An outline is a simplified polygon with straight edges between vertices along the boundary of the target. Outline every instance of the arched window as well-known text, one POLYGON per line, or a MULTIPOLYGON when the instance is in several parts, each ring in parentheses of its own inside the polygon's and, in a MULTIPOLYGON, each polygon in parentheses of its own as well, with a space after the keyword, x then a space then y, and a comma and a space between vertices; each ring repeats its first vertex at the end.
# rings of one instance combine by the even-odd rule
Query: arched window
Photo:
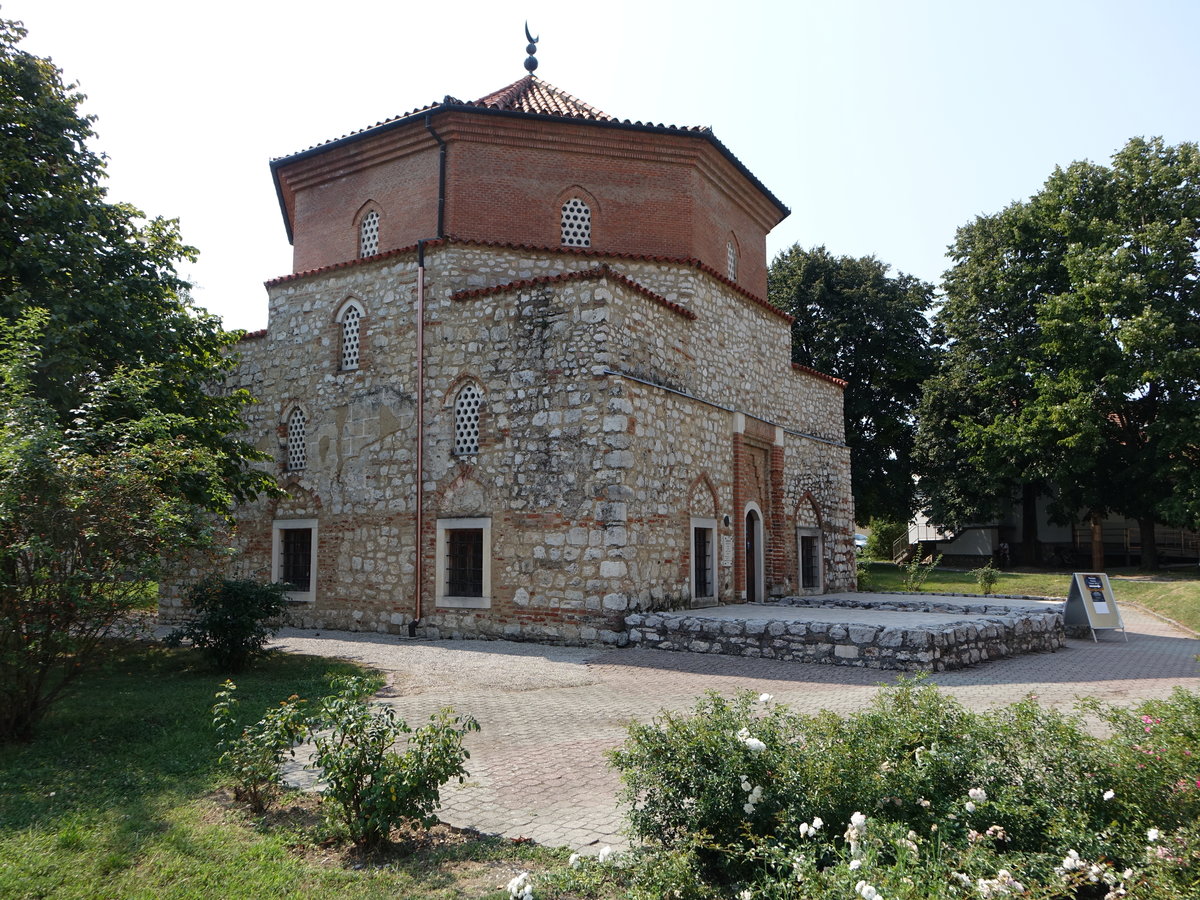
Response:
POLYGON ((733 240, 727 241, 727 277, 732 281, 737 281, 738 259, 737 249, 733 240))
POLYGON ((361 220, 359 237, 360 247, 360 257, 369 257, 379 252, 379 215, 377 211, 371 210, 365 214, 361 220))
POLYGON ((296 406, 289 416, 287 426, 287 471, 299 471, 305 469, 307 460, 306 440, 307 422, 305 414, 300 408, 296 406))
POLYGON ((482 394, 478 386, 469 381, 459 392, 455 401, 454 414, 455 436, 454 455, 475 455, 479 449, 479 425, 482 394))
POLYGON ((352 302, 347 305, 342 313, 340 321, 341 327, 341 369, 345 371, 358 369, 360 360, 360 334, 362 311, 358 304, 352 302))
POLYGON ((561 242, 563 246, 584 247, 589 247, 591 243, 590 237, 591 231, 591 212, 587 204, 581 198, 573 197, 565 202, 562 206, 561 229, 561 242))

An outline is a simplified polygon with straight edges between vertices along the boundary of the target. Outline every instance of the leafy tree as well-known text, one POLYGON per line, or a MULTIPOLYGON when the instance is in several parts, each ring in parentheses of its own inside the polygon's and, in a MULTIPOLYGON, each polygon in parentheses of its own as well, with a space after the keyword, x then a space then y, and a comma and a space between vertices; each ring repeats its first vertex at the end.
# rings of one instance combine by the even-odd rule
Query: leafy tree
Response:
POLYGON ((203 483, 214 498, 223 490, 208 449, 180 444, 174 436, 185 423, 176 416, 162 414, 145 401, 158 382, 154 370, 122 370, 94 384, 69 427, 63 427, 48 402, 34 393, 33 377, 40 361, 35 341, 48 314, 34 309, 14 327, 0 320, 0 580, 0 742, 28 739, 53 702, 103 649, 105 639, 119 632, 130 611, 140 603, 148 584, 159 577, 165 554, 210 545, 215 520, 175 492, 177 477, 203 483), (115 410, 143 407, 139 418, 114 417, 115 410))
MULTIPOLYGON (((17 48, 26 31, 17 23, 0 20, 0 180, 6 188, 0 195, 0 317, 14 323, 31 304, 47 310, 38 365, 30 376, 32 389, 66 426, 95 383, 124 367, 152 370, 158 374, 139 400, 164 413, 179 416, 180 440, 211 449, 223 481, 240 500, 268 487, 266 474, 246 467, 243 461, 257 457, 252 447, 230 436, 241 431, 240 411, 248 399, 244 393, 215 390, 233 362, 225 353, 239 335, 222 331, 219 319, 193 306, 176 268, 179 261, 194 259, 195 251, 181 242, 176 220, 148 219, 132 206, 106 201, 104 161, 87 147, 93 121, 78 110, 85 97, 63 81, 54 64, 17 48)), ((207 479, 181 480, 178 488, 190 499, 216 510, 224 496, 206 493, 207 479)), ((112 414, 137 416, 138 410, 114 408, 112 414)))
POLYGON ((933 286, 907 274, 888 275, 889 266, 872 257, 835 257, 822 246, 807 250, 795 245, 772 260, 768 283, 771 302, 794 317, 792 360, 846 380, 845 407, 846 438, 851 450, 853 497, 859 522, 876 517, 907 521, 914 509, 911 455, 915 428, 914 411, 923 381, 933 373, 926 314, 932 305, 933 286))
POLYGON ((985 217, 961 230, 952 251, 955 263, 946 281, 947 304, 938 320, 949 344, 939 375, 931 384, 923 406, 921 450, 934 512, 997 509, 1015 484, 1053 487, 1052 515, 1061 521, 1113 512, 1139 521, 1144 567, 1156 567, 1154 533, 1156 520, 1194 528, 1200 525, 1200 229, 1200 152, 1192 142, 1169 147, 1160 139, 1137 138, 1116 153, 1110 167, 1082 161, 1055 171, 1038 194, 994 217, 985 217), (941 478, 957 463, 958 479, 941 478))
POLYGON ((226 352, 238 335, 223 332, 218 319, 194 307, 175 266, 195 253, 180 241, 176 222, 145 217, 131 206, 106 201, 103 160, 87 148, 92 121, 78 112, 83 99, 52 64, 17 48, 25 30, 17 23, 0 21, 0 307, 0 741, 27 738, 53 701, 103 648, 104 643, 161 573, 162 556, 212 545, 213 532, 234 501, 274 487, 268 474, 247 464, 264 456, 236 437, 247 394, 222 389, 223 378, 233 362, 226 352))

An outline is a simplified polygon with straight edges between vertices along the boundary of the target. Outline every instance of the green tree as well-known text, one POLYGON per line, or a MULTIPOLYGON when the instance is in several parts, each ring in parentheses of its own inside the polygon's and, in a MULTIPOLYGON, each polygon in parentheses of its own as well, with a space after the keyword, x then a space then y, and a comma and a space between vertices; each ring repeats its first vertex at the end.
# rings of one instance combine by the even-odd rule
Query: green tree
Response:
POLYGON ((915 427, 914 413, 923 381, 933 373, 926 312, 932 307, 933 286, 907 274, 889 275, 889 266, 872 257, 835 257, 822 246, 807 251, 796 244, 771 262, 768 285, 771 302, 794 317, 792 360, 848 381, 844 397, 846 438, 851 450, 853 494, 857 521, 879 518, 907 521, 914 509, 911 458, 915 427))
POLYGON ((0 320, 0 576, 0 741, 27 740, 52 704, 98 655, 160 574, 166 554, 211 546, 215 519, 177 493, 177 479, 205 485, 206 493, 215 500, 224 490, 210 450, 180 443, 175 436, 187 423, 157 410, 147 402, 160 374, 153 370, 122 370, 95 383, 68 428, 63 426, 48 402, 35 394, 34 377, 40 360, 36 342, 49 315, 33 309, 14 327, 0 320), (136 419, 124 415, 130 407, 144 409, 136 419))
POLYGON ((1014 484, 1052 487, 1051 514, 1061 522, 1113 512, 1139 521, 1144 567, 1155 568, 1155 521, 1196 528, 1200 523, 1200 229, 1200 153, 1192 142, 1169 147, 1160 139, 1137 138, 1116 153, 1110 167, 1082 161, 1055 171, 1038 194, 994 217, 986 217, 960 230, 946 284, 947 303, 938 321, 949 343, 939 375, 931 384, 922 408, 921 456, 933 510, 997 509, 1014 484), (960 476, 944 483, 942 476, 957 464, 960 476))
POLYGON ((145 218, 133 207, 106 201, 103 161, 87 147, 92 122, 78 111, 83 98, 50 62, 18 49, 25 30, 17 23, 0 20, 0 329, 0 741, 27 738, 51 704, 105 646, 105 641, 161 573, 163 555, 207 547, 234 501, 274 487, 270 475, 248 464, 264 456, 237 437, 248 394, 223 389, 235 335, 222 331, 218 319, 193 306, 175 267, 195 252, 180 241, 176 222, 145 218))
MULTIPOLYGON (((194 258, 195 251, 181 242, 176 221, 146 217, 132 206, 106 201, 104 161, 87 147, 93 121, 79 112, 84 96, 65 83, 52 63, 17 48, 26 31, 17 23, 0 20, 0 211, 0 316, 13 324, 31 305, 47 310, 38 364, 30 376, 33 393, 45 400, 62 425, 68 424, 96 381, 128 366, 158 373, 139 401, 177 419, 180 440, 210 449, 224 483, 240 499, 267 488, 267 475, 244 465, 256 452, 233 436, 241 430, 240 411, 248 399, 243 392, 220 391, 219 384, 232 363, 226 352, 239 335, 222 331, 219 319, 193 306, 177 270, 178 262, 194 258)), ((189 499, 215 509, 224 497, 206 493, 207 479, 180 480, 179 488, 189 499)), ((137 417, 137 409, 113 409, 113 414, 137 417)))

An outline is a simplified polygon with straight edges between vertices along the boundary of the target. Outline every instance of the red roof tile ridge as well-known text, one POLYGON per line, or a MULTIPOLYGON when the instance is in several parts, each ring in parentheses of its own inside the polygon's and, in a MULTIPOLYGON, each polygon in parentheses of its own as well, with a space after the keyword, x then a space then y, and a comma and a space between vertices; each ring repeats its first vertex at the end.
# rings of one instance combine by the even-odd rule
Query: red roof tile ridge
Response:
MULTIPOLYGON (((695 258, 687 258, 570 247, 546 246, 463 238, 448 235, 444 238, 425 241, 425 247, 456 244, 499 248, 522 251, 557 253, 645 262, 659 262, 693 267, 712 277, 750 302, 791 324, 795 321, 793 317, 764 299, 738 285, 717 270, 695 258)), ((373 256, 354 259, 280 276, 265 282, 265 287, 273 287, 283 283, 314 276, 366 263, 373 262, 416 251, 417 244, 382 252, 373 256)))
POLYGON ((698 318, 693 311, 682 305, 671 301, 625 275, 612 269, 606 263, 586 269, 577 270, 551 275, 519 280, 483 288, 472 289, 455 292, 450 295, 451 301, 461 301, 515 291, 551 284, 586 279, 608 278, 620 283, 660 305, 683 317, 693 321, 698 318))
POLYGON ((614 121, 613 117, 533 74, 529 74, 508 85, 473 102, 461 105, 485 107, 492 109, 605 121, 614 121))
POLYGON ((238 342, 253 340, 262 338, 268 336, 268 330, 265 328, 257 330, 245 332, 238 340, 238 342))
POLYGON ((813 368, 796 362, 791 362, 792 369, 796 371, 805 373, 845 388, 848 384, 847 381, 832 375, 825 373, 813 368))
POLYGON ((448 235, 445 239, 452 243, 502 248, 515 250, 559 253, 612 258, 646 262, 661 262, 670 264, 691 266, 714 278, 746 299, 792 325, 796 319, 769 302, 734 282, 712 267, 695 258, 645 254, 574 247, 546 246, 462 238, 448 235))
MULTIPOLYGON (((418 249, 417 243, 406 246, 385 251, 366 257, 362 257, 343 261, 279 276, 264 282, 265 287, 273 287, 283 283, 324 274, 331 272, 364 264, 371 263, 414 252, 418 249)), ((440 246, 449 242, 444 239, 431 239, 423 242, 426 248, 440 246)))

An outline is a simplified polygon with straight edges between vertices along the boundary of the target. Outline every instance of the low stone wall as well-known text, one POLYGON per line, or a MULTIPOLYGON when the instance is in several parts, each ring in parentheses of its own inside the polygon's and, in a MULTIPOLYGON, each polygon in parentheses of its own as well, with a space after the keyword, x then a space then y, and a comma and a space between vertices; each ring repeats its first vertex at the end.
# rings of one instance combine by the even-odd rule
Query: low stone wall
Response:
POLYGON ((961 622, 923 625, 917 620, 902 626, 703 618, 698 616, 635 614, 625 618, 631 645, 657 649, 787 660, 882 669, 943 671, 1027 652, 1056 650, 1065 644, 1061 611, 1006 610, 1004 615, 979 615, 961 622))

